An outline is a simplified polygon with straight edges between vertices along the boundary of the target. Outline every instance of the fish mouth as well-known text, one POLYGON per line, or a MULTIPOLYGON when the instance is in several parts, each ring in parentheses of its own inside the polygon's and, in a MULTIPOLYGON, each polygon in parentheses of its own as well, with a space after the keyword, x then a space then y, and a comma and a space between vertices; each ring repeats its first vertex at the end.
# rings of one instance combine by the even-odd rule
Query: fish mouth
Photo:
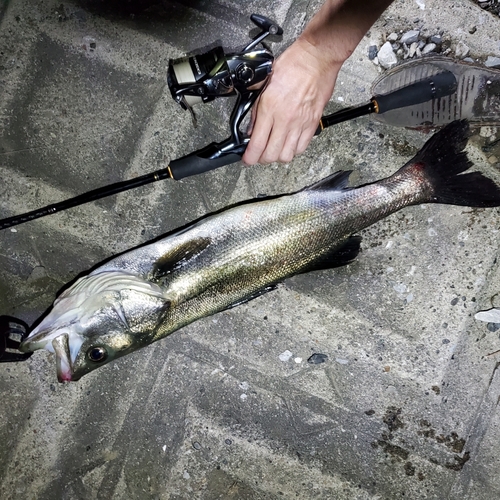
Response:
POLYGON ((56 363, 57 377, 59 382, 67 382, 76 380, 73 373, 69 343, 69 334, 62 334, 52 339, 52 346, 56 355, 56 363))
POLYGON ((82 341, 77 342, 75 346, 78 349, 71 349, 70 342, 70 336, 75 342, 79 336, 72 335, 68 332, 62 333, 58 331, 47 333, 51 330, 43 330, 21 343, 19 350, 23 352, 33 352, 40 349, 45 349, 50 352, 55 354, 56 358, 56 363, 57 377, 59 382, 76 381, 81 377, 76 376, 73 370, 73 364, 82 341))

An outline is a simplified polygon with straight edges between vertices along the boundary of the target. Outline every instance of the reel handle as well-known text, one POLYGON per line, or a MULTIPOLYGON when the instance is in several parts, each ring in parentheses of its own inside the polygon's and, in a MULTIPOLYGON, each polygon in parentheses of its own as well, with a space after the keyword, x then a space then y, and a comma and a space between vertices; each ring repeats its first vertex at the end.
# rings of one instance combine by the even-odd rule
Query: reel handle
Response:
POLYGON ((254 24, 258 27, 264 32, 268 33, 272 35, 283 35, 283 29, 273 21, 266 17, 259 14, 251 14, 250 18, 254 24))
POLYGON ((253 23, 262 30, 243 50, 243 52, 249 51, 254 48, 265 39, 269 35, 283 35, 283 29, 277 24, 273 21, 266 17, 259 14, 252 14, 250 17, 253 23))

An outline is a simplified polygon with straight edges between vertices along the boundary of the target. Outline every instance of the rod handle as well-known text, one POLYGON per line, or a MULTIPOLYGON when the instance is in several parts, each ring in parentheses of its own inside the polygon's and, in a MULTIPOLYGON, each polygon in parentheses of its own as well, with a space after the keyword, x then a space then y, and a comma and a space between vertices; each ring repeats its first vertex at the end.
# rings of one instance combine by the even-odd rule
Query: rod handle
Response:
POLYGON ((223 166, 238 162, 241 158, 246 148, 246 144, 242 144, 234 148, 224 151, 224 143, 216 143, 214 142, 201 149, 170 162, 169 169, 173 179, 178 180, 213 170, 223 166))
POLYGON ((444 71, 426 79, 412 84, 395 91, 382 95, 374 96, 372 100, 376 107, 376 112, 380 114, 395 109, 423 103, 433 99, 437 99, 452 94, 457 89, 457 81, 455 75, 449 71, 444 71))

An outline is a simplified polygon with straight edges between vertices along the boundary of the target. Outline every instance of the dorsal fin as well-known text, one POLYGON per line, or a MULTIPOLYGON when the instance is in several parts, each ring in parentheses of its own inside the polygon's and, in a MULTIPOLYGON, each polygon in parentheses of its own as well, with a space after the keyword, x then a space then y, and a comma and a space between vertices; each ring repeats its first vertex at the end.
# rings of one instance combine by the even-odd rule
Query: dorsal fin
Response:
POLYGON ((339 190, 348 189, 348 183, 349 177, 353 170, 346 171, 340 170, 319 181, 312 185, 305 188, 305 190, 339 190))
POLYGON ((176 269, 180 267, 192 258, 199 254, 210 245, 211 239, 209 238, 198 238, 185 242, 158 258, 154 264, 150 273, 149 279, 153 281, 159 280, 176 269))

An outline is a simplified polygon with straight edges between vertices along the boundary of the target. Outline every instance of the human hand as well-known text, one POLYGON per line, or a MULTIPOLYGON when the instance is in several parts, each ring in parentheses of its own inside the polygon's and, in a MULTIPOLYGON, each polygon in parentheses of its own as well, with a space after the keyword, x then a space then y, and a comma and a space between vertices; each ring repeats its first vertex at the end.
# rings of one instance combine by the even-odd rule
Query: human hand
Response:
POLYGON ((299 38, 275 61, 273 72, 269 83, 254 107, 249 133, 251 137, 242 160, 247 164, 279 162, 288 163, 296 155, 304 152, 318 128, 324 108, 332 94, 340 65, 331 62, 330 58, 308 42, 299 38))

